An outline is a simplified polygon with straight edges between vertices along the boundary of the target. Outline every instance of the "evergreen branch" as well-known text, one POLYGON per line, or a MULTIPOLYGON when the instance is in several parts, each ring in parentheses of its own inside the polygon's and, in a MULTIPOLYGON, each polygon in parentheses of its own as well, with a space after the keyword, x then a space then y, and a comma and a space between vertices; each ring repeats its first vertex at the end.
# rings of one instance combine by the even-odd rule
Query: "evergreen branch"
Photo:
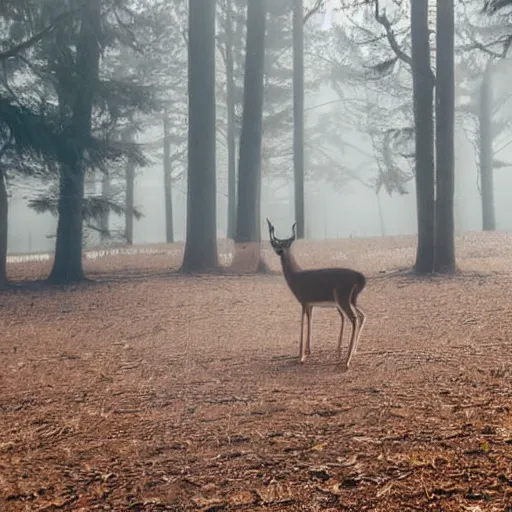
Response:
POLYGON ((4 142, 0 147, 0 160, 6 151, 13 141, 14 137, 12 132, 9 127, 7 127, 8 131, 8 136, 4 142))
POLYGON ((49 25, 31 37, 15 46, 0 53, 0 62, 4 62, 22 52, 34 46, 48 35, 52 33, 59 24, 77 11, 68 11, 61 14, 49 25))

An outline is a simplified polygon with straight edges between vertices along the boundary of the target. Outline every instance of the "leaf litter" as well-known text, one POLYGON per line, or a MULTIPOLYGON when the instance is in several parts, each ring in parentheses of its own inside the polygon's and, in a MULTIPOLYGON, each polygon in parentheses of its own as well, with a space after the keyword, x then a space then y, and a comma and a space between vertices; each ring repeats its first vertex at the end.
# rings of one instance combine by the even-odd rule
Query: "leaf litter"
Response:
MULTIPOLYGON (((311 358, 303 365, 297 365, 299 309, 280 275, 183 276, 170 272, 181 264, 171 251, 157 251, 154 255, 113 257, 86 262, 86 269, 95 282, 79 286, 52 288, 36 284, 0 293, 0 354, 3 371, 0 386, 0 509, 7 512, 26 510, 203 511, 226 510, 479 511, 512 511, 512 352, 510 348, 512 285, 508 267, 512 256, 512 235, 488 233, 465 235, 458 239, 460 273, 452 278, 417 279, 395 271, 413 262, 414 240, 409 237, 296 243, 297 260, 307 268, 338 264, 360 269, 370 277, 359 302, 369 317, 351 370, 343 374, 334 357, 340 319, 333 310, 315 313, 311 358)), ((11 279, 21 280, 44 278, 49 262, 9 266, 11 279)), ((265 257, 272 270, 279 271, 279 261, 265 248, 265 257)))

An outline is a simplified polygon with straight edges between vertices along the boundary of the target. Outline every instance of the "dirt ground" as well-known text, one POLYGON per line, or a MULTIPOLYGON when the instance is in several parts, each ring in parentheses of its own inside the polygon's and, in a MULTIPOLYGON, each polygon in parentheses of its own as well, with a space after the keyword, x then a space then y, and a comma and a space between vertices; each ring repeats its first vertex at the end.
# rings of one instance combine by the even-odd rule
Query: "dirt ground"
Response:
MULTIPOLYGON (((340 320, 334 309, 315 312, 311 356, 303 366, 297 362, 300 310, 281 275, 185 277, 169 271, 178 266, 181 247, 160 254, 103 258, 85 263, 88 274, 96 281, 79 286, 50 288, 36 284, 0 293, 0 511, 155 511, 159 510, 382 511, 512 511, 512 273, 512 234, 468 234, 456 241, 461 272, 457 277, 420 279, 389 272, 413 264, 415 239, 407 237, 295 244, 297 260, 305 267, 348 265, 366 272, 369 281, 358 302, 369 317, 350 370, 342 373, 334 355, 340 320)), ((9 270, 12 280, 44 278, 50 263, 11 264, 9 270)), ((273 270, 279 270, 278 258, 267 250, 266 257, 273 270)))

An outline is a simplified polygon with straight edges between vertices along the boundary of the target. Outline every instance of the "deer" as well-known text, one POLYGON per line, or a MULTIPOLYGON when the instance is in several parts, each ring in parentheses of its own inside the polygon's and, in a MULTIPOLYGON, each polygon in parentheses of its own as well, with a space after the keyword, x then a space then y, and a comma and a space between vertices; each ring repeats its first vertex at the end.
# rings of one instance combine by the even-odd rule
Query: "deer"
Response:
POLYGON ((301 324, 301 331, 299 347, 299 363, 304 363, 311 352, 310 346, 313 307, 337 308, 341 318, 341 325, 337 348, 337 359, 341 360, 341 349, 345 317, 352 323, 352 331, 347 355, 343 369, 348 370, 353 356, 356 350, 366 318, 365 314, 357 304, 357 298, 366 285, 366 277, 360 272, 347 268, 302 269, 297 263, 291 251, 292 245, 296 238, 295 222, 292 227, 292 237, 285 239, 280 239, 275 236, 275 228, 267 218, 271 245, 274 251, 280 258, 285 279, 289 288, 302 307, 301 324), (304 317, 307 317, 307 337, 304 345, 304 317))

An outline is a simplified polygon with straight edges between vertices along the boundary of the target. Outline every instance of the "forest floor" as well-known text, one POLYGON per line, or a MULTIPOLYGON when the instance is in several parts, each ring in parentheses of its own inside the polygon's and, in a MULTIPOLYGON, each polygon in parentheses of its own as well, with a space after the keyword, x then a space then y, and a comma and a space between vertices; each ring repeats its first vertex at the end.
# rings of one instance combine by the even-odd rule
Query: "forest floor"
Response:
MULTIPOLYGON (((93 282, 78 286, 51 288, 35 282, 0 294, 0 511, 186 511, 413 511, 512 511, 512 234, 469 234, 457 239, 460 273, 453 278, 415 278, 403 273, 382 272, 407 267, 414 259, 414 239, 409 237, 296 243, 296 259, 306 267, 329 265, 350 266, 363 270, 370 279, 358 302, 369 317, 350 370, 344 373, 334 357, 339 325, 339 316, 333 309, 315 312, 311 357, 303 366, 297 363, 300 309, 280 275, 187 277, 168 271, 179 266, 179 251, 142 256, 122 256, 86 261, 86 269, 93 282)), ((12 264, 8 269, 13 280, 44 278, 50 267, 48 263, 12 264)), ((267 250, 265 256, 273 269, 279 270, 279 259, 267 250)))

